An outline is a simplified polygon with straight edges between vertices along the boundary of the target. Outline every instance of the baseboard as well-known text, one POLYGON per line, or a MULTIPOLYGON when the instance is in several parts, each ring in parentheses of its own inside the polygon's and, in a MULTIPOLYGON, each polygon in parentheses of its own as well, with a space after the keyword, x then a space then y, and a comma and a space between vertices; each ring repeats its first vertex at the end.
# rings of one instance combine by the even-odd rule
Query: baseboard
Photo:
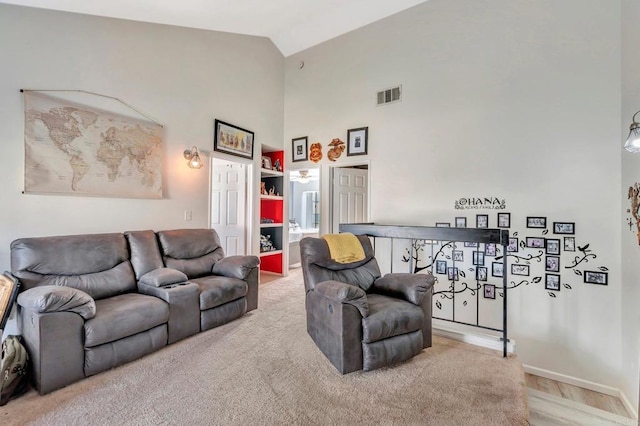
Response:
POLYGON ((565 383, 619 398, 629 413, 636 419, 638 419, 638 413, 636 408, 630 402, 624 393, 619 389, 598 383, 574 377, 524 364, 523 367, 525 372, 527 373, 565 383))
MULTIPOLYGON (((498 337, 484 334, 471 334, 449 329, 440 326, 432 325, 432 333, 439 336, 466 343, 495 350, 502 351, 503 347, 502 339, 498 337)), ((507 353, 514 353, 516 345, 514 340, 509 339, 507 346, 507 353)))

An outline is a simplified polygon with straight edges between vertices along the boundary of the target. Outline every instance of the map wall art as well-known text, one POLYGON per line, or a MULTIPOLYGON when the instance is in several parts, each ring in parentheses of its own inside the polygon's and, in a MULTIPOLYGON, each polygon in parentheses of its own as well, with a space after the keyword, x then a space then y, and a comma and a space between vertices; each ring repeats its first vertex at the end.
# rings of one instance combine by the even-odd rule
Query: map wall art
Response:
POLYGON ((83 195, 140 198, 162 198, 162 126, 154 122, 123 115, 98 108, 55 97, 37 91, 25 91, 25 193, 48 193, 68 195, 83 195))

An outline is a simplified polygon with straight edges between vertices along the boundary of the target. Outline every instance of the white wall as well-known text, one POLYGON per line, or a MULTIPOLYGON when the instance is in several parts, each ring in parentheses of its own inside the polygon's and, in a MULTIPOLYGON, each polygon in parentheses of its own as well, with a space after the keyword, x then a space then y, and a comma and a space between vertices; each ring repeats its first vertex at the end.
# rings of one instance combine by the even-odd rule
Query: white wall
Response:
POLYGON ((254 131, 256 139, 256 159, 260 158, 260 143, 281 146, 283 137, 283 57, 268 38, 261 38, 10 6, 0 4, 0 140, 3 154, 0 158, 1 182, 0 191, 0 269, 9 269, 9 243, 19 237, 151 229, 208 227, 209 173, 208 166, 198 170, 188 169, 182 151, 196 144, 203 151, 213 151, 213 120, 217 118, 254 131), (23 188, 24 115, 21 88, 38 89, 81 89, 120 98, 164 125, 163 200, 155 200, 20 194, 23 188), (184 210, 193 211, 193 221, 184 222, 184 210))
MULTIPOLYGON (((326 144, 334 137, 346 138, 346 129, 369 125, 369 156, 341 158, 338 163, 371 160, 371 220, 378 223, 429 225, 461 215, 453 206, 457 198, 494 196, 506 199, 513 230, 525 234, 525 216, 546 216, 548 220, 576 222, 578 245, 589 243, 599 258, 591 264, 610 268, 608 286, 582 284, 582 278, 565 271, 562 279, 574 288, 560 292, 557 298, 551 298, 541 285, 524 286, 510 292, 510 337, 516 340, 518 353, 524 364, 618 388, 624 383, 621 367, 620 182, 620 100, 621 94, 620 3, 607 0, 526 1, 500 0, 433 0, 287 58, 285 69, 285 139, 308 135, 310 143, 320 141, 324 144, 323 168, 327 169, 326 144), (376 108, 375 92, 402 83, 403 102, 376 108)), ((488 213, 495 228, 495 211, 469 211, 464 214, 472 224, 476 213, 488 213)), ((323 199, 323 219, 327 217, 326 204, 323 199)))
MULTIPOLYGON (((629 187, 640 181, 640 155, 632 154, 622 150, 622 218, 621 222, 622 232, 622 311, 622 368, 627 374, 622 388, 637 412, 639 395, 640 359, 640 310, 637 305, 640 300, 640 246, 637 235, 640 231, 635 225, 631 230, 626 221, 633 217, 627 211, 632 207, 627 197, 629 187)), ((640 109, 640 56, 637 49, 640 44, 640 29, 637 24, 640 14, 640 3, 632 0, 623 0, 622 5, 622 124, 623 140, 627 137, 633 114, 640 109)))

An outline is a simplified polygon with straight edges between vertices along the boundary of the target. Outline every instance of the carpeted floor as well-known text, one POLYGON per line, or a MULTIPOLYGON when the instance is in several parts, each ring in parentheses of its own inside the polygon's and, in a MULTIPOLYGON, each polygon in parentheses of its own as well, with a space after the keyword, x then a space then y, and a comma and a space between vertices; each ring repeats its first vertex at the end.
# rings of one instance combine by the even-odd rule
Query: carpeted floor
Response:
POLYGON ((366 373, 362 372, 340 375, 315 346, 306 333, 303 289, 300 272, 296 271, 288 277, 261 286, 259 309, 227 325, 196 335, 137 361, 79 382, 45 396, 32 391, 0 408, 0 425, 40 424, 45 425, 220 425, 329 424, 528 425, 527 391, 522 367, 516 356, 505 359, 498 352, 434 336, 434 345, 406 363, 366 373))

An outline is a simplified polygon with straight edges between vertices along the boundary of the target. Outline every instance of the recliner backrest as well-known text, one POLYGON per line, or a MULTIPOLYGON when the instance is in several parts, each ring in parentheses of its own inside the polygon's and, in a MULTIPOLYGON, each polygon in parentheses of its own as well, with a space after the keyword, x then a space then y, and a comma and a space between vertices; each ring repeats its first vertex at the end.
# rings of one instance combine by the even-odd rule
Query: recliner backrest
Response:
POLYGON ((53 285, 72 287, 88 293, 93 299, 100 299, 124 293, 136 291, 136 279, 129 258, 128 246, 124 235, 119 233, 97 234, 28 238, 24 238, 13 241, 10 246, 12 272, 22 283, 21 291, 38 286, 53 285))
POLYGON ((329 280, 334 280, 360 287, 365 291, 369 289, 375 280, 381 276, 380 270, 369 238, 365 235, 357 235, 365 253, 365 259, 357 262, 344 264, 334 261, 331 257, 327 242, 321 238, 305 237, 300 242, 300 248, 304 282, 306 291, 312 290, 318 283, 329 280))
POLYGON ((189 279, 210 275, 214 264, 224 257, 224 253, 217 232, 212 229, 177 229, 157 232, 159 242, 162 253, 163 261, 166 267, 176 269, 186 274, 189 279))
POLYGON ((131 262, 138 281, 144 274, 164 266, 157 239, 156 233, 151 230, 145 230, 143 231, 126 231, 125 235, 129 244, 131 255, 131 262))

